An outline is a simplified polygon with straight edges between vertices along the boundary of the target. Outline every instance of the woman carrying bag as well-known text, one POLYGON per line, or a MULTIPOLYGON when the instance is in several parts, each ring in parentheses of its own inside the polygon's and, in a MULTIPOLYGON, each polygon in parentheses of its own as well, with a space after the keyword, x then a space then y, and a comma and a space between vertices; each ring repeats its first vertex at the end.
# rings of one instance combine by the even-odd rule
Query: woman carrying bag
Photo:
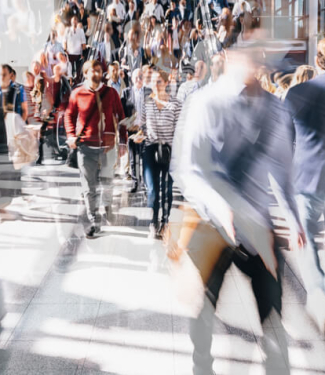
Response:
POLYGON ((173 181, 169 173, 169 167, 171 155, 171 146, 173 141, 174 133, 181 109, 181 104, 176 98, 172 97, 165 91, 168 84, 168 73, 162 70, 156 70, 152 76, 152 86, 153 92, 144 102, 141 120, 143 137, 136 137, 135 142, 141 142, 145 139, 143 159, 144 167, 144 177, 148 192, 148 197, 147 206, 153 209, 153 214, 149 229, 149 238, 160 238, 168 221, 172 204, 172 189, 173 181), (162 216, 160 226, 158 226, 159 205, 159 201, 160 191, 161 193, 162 216))

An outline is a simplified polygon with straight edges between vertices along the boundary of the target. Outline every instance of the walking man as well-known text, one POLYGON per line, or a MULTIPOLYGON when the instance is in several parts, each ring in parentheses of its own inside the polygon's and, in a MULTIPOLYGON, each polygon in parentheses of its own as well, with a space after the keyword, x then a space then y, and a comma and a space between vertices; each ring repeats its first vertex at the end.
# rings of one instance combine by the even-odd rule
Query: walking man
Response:
POLYGON ((296 137, 296 146, 294 158, 295 186, 296 199, 300 216, 306 235, 307 242, 305 248, 300 252, 299 263, 303 280, 307 293, 307 310, 322 332, 325 333, 325 275, 320 263, 316 238, 320 233, 318 222, 321 216, 325 211, 325 108, 324 100, 325 94, 325 38, 319 42, 316 64, 319 75, 312 80, 296 86, 289 90, 286 99, 292 114, 296 137))
MULTIPOLYGON (((78 163, 80 172, 82 189, 86 207, 88 220, 89 221, 85 228, 85 233, 88 238, 93 238, 95 234, 100 231, 100 221, 99 210, 100 202, 99 177, 102 164, 107 161, 108 153, 114 150, 116 144, 117 130, 117 123, 124 118, 124 114, 121 101, 115 89, 108 87, 102 83, 102 79, 103 73, 101 63, 96 60, 85 62, 83 70, 85 78, 85 83, 73 91, 65 115, 65 124, 68 140, 69 147, 73 149, 78 148, 78 163)), ((125 139, 125 128, 120 128, 121 139, 125 139)), ((117 155, 113 151, 111 155, 117 155)), ((110 163, 113 169, 114 163, 110 163)), ((105 211, 109 210, 108 206, 105 211)))

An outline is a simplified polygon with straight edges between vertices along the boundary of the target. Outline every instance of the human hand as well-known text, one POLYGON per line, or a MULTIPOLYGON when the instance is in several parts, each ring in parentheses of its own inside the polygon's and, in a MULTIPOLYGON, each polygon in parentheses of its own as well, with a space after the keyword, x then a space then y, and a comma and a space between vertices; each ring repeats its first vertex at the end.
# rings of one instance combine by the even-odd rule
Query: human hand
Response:
POLYGON ((303 249, 306 244, 306 237, 304 232, 301 228, 299 231, 292 231, 290 235, 289 242, 289 249, 292 251, 299 250, 303 249))
POLYGON ((79 137, 70 137, 67 139, 67 143, 69 147, 69 148, 74 149, 78 148, 77 147, 76 143, 78 138, 79 137))

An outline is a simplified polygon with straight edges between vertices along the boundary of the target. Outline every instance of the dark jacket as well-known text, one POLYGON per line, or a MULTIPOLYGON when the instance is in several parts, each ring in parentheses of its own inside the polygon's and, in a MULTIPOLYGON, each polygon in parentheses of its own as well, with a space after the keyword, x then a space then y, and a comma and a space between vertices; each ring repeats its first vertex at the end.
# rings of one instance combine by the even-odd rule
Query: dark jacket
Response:
POLYGON ((286 101, 292 114, 296 136, 296 146, 294 158, 294 165, 295 187, 296 193, 315 194, 325 197, 325 105, 324 101, 325 95, 325 75, 320 75, 314 79, 294 87, 290 89, 286 97, 286 101))

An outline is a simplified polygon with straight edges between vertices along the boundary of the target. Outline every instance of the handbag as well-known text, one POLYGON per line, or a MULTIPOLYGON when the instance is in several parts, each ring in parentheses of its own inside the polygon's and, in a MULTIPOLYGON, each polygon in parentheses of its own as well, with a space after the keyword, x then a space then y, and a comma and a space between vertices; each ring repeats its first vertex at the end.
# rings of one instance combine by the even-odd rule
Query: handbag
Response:
POLYGON ((219 269, 221 275, 229 263, 225 260, 232 256, 233 250, 230 244, 226 242, 216 228, 212 227, 209 223, 202 220, 195 210, 187 206, 183 211, 183 218, 178 222, 169 223, 164 233, 163 238, 164 244, 167 250, 167 255, 170 260, 170 272, 174 290, 180 302, 187 307, 188 311, 192 317, 196 318, 203 307, 205 293, 208 287, 210 278, 215 267, 219 269))
POLYGON ((77 151, 77 149, 70 149, 67 157, 66 164, 68 167, 78 169, 77 151))
POLYGON ((159 142, 157 146, 157 150, 155 152, 155 159, 158 164, 162 166, 168 166, 171 160, 171 146, 167 143, 159 142))
POLYGON ((21 116, 17 113, 13 112, 8 112, 5 121, 7 137, 8 148, 9 154, 9 160, 13 162, 14 169, 20 169, 24 166, 29 164, 37 160, 38 156, 38 140, 33 131, 27 128, 25 123, 21 116))

